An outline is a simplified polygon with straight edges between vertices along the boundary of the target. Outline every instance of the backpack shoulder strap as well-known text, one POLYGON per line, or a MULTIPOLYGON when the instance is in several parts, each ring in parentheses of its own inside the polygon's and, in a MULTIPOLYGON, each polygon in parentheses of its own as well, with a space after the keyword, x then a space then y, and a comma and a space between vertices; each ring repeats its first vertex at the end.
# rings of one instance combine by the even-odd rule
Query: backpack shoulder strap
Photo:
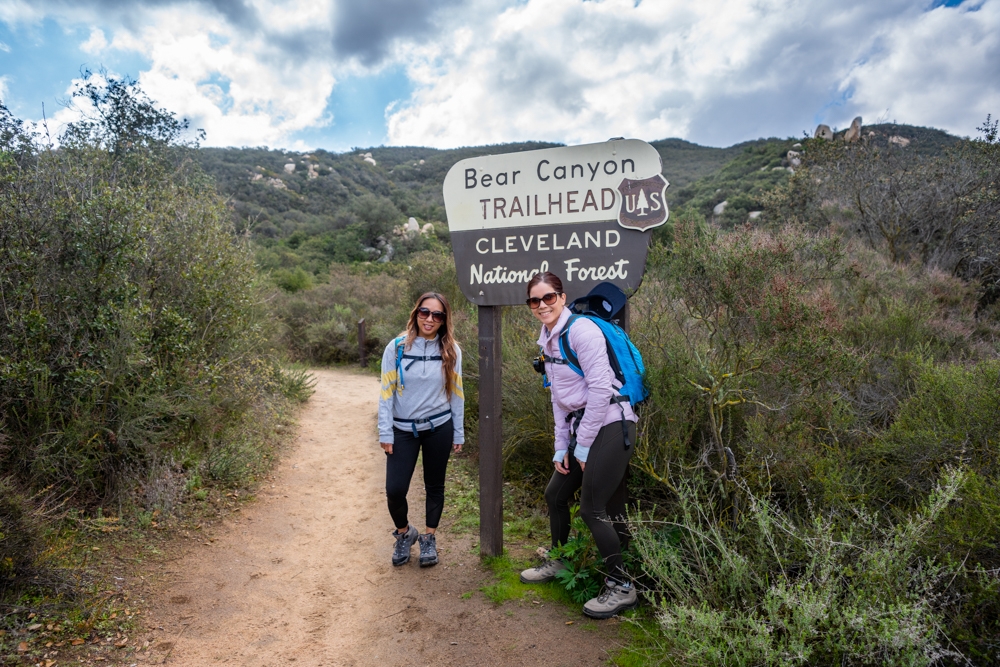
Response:
POLYGON ((404 349, 404 336, 400 336, 395 339, 396 357, 395 367, 400 388, 403 388, 404 384, 403 379, 403 374, 401 365, 401 361, 403 357, 404 349))
POLYGON ((571 347, 569 339, 569 333, 572 323, 582 316, 574 313, 567 321, 559 337, 559 346, 560 354, 574 372, 582 377, 584 374, 580 366, 578 357, 571 347))
POLYGON ((571 322, 580 317, 591 320, 600 330, 605 339, 607 355, 612 372, 616 380, 624 386, 625 382, 625 377, 606 328, 621 329, 617 325, 592 316, 584 315, 572 315, 559 337, 560 352, 574 371, 581 376, 584 376, 578 357, 571 347, 569 339, 569 330, 571 322))

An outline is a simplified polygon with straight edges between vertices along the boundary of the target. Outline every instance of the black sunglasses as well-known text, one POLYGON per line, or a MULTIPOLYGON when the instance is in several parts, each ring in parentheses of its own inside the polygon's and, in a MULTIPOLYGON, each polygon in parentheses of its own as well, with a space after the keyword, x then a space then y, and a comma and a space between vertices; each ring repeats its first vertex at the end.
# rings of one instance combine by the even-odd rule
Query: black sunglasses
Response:
POLYGON ((526 302, 530 309, 535 309, 539 308, 540 304, 544 302, 545 305, 553 305, 561 294, 560 292, 551 292, 539 297, 531 297, 526 299, 526 302))
POLYGON ((417 314, 418 318, 425 319, 430 317, 433 322, 444 322, 446 317, 445 313, 441 311, 432 311, 424 306, 417 309, 417 314))

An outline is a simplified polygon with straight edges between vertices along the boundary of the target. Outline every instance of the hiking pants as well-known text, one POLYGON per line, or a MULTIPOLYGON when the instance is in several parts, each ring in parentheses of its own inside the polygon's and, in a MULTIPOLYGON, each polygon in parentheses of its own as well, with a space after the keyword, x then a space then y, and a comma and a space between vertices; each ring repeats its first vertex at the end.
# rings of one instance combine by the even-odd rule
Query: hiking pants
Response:
POLYGON ((393 454, 387 454, 386 483, 386 492, 389 512, 397 529, 404 529, 409 525, 407 495, 419 454, 422 450, 423 475, 426 495, 426 527, 437 529, 443 509, 446 468, 453 445, 454 427, 453 421, 449 419, 446 423, 431 430, 418 431, 416 438, 411 431, 405 431, 394 427, 393 454))
MULTIPOLYGON (((593 534, 597 547, 605 563, 605 573, 612 578, 626 582, 621 551, 629 538, 626 522, 627 472, 634 445, 625 450, 621 422, 615 422, 601 428, 590 451, 584 471, 570 452, 570 472, 566 476, 555 470, 544 493, 549 510, 552 546, 560 546, 568 540, 570 528, 570 503, 576 491, 580 489, 580 515, 593 534)), ((635 443, 635 424, 628 421, 629 441, 635 443)))

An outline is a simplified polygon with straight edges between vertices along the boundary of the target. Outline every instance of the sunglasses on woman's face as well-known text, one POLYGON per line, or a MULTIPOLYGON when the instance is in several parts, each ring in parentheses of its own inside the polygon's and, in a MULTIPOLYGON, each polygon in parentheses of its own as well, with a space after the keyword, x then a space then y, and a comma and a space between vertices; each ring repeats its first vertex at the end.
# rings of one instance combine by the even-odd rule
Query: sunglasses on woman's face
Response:
POLYGON ((426 319, 430 317, 432 321, 440 323, 445 321, 446 316, 444 312, 440 311, 432 311, 424 306, 417 309, 417 316, 421 319, 426 319))
POLYGON ((557 292, 551 292, 539 297, 531 297, 526 299, 526 302, 530 309, 538 309, 542 302, 546 305, 553 305, 556 301, 561 293, 557 292))

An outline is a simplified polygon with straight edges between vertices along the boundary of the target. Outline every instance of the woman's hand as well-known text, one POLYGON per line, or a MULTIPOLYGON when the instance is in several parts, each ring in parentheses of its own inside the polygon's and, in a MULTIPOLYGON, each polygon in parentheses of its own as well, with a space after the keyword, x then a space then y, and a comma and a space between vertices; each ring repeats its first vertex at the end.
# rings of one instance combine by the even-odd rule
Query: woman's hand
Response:
POLYGON ((454 443, 453 446, 453 452, 456 453, 460 453, 462 450, 463 445, 460 443, 454 443))
POLYGON ((579 465, 581 469, 582 472, 583 470, 584 472, 586 463, 585 462, 578 459, 577 460, 579 465))
POLYGON ((559 473, 564 475, 568 475, 570 471, 569 468, 569 456, 568 451, 564 456, 563 461, 554 461, 555 468, 559 473))
POLYGON ((391 455, 393 452, 393 443, 382 442, 380 445, 387 455, 391 455))

